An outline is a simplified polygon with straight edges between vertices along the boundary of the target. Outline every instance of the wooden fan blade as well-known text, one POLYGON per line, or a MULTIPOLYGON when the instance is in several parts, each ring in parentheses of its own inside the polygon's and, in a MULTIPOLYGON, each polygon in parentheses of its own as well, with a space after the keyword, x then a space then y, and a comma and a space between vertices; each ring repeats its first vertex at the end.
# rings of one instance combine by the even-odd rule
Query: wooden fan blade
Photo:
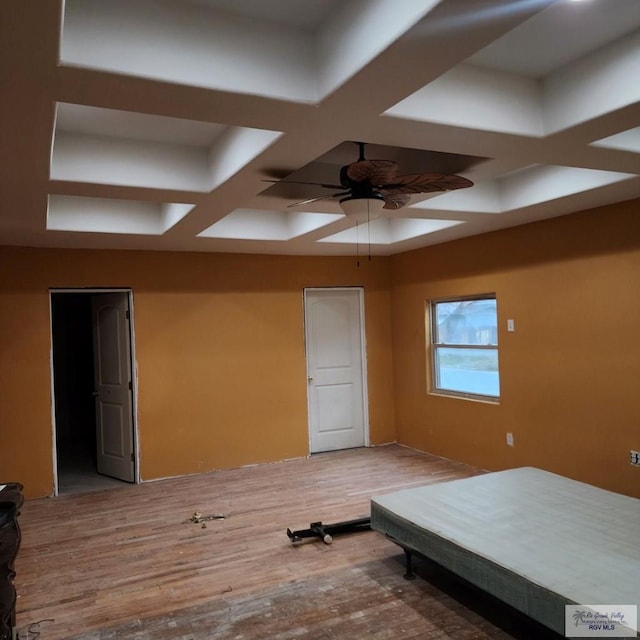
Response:
POLYGON ((461 176, 453 174, 427 173, 422 174, 409 174, 395 177, 393 181, 380 187, 384 196, 400 194, 425 193, 454 190, 473 186, 473 182, 461 176))
POLYGON ((262 179, 261 181, 273 183, 277 184, 281 183, 288 184, 300 184, 305 185, 318 186, 329 189, 342 189, 345 187, 342 185, 328 184, 312 182, 298 181, 282 180, 262 179))
POLYGON ((383 185, 391 182, 395 182, 398 169, 398 165, 395 161, 385 160, 362 160, 347 165, 346 172, 349 179, 355 182, 363 182, 367 181, 373 186, 383 185))
POLYGON ((341 193, 337 193, 329 195, 321 196, 307 199, 288 205, 287 208, 297 207, 308 204, 318 201, 324 200, 336 197, 345 196, 350 194, 350 192, 343 192, 341 193))
POLYGON ((395 210, 400 209, 408 203, 410 199, 410 195, 400 194, 395 194, 391 195, 385 195, 384 198, 385 203, 383 207, 384 209, 395 210))

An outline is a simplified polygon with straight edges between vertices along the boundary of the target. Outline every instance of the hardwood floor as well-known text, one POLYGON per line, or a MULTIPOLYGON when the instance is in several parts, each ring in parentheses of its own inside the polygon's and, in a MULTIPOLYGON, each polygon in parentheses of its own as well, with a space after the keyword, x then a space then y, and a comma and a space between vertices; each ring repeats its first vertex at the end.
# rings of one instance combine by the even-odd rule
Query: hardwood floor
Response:
POLYGON ((22 545, 16 562, 17 612, 20 638, 36 638, 27 630, 39 631, 41 640, 74 639, 198 640, 205 639, 322 638, 537 639, 557 637, 427 561, 416 562, 416 573, 423 579, 403 581, 403 555, 398 547, 374 531, 337 536, 330 546, 313 540, 292 546, 286 535, 286 528, 301 529, 318 520, 328 523, 369 515, 369 497, 399 489, 474 475, 482 471, 395 445, 315 455, 306 459, 243 468, 24 503, 21 517, 22 545), (224 518, 193 522, 195 512, 205 517, 223 513, 224 518))

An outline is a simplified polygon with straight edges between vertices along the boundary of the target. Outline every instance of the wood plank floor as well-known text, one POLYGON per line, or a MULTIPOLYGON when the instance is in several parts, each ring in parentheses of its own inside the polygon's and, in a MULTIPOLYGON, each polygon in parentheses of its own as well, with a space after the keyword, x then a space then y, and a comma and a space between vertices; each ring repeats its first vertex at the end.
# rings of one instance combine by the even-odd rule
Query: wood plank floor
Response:
POLYGON ((390 638, 540 640, 558 637, 425 560, 416 563, 417 581, 403 581, 403 555, 398 547, 374 531, 337 536, 331 546, 315 540, 292 546, 286 535, 286 528, 301 529, 318 520, 327 523, 367 516, 371 496, 404 488, 476 475, 482 471, 395 445, 315 455, 308 459, 269 464, 25 503, 21 514, 22 546, 16 563, 17 613, 20 638, 36 638, 27 631, 39 631, 41 640, 78 639, 192 640, 215 639, 253 640, 268 638, 390 638), (224 513, 225 518, 196 523, 190 519, 196 511, 204 516, 224 513))

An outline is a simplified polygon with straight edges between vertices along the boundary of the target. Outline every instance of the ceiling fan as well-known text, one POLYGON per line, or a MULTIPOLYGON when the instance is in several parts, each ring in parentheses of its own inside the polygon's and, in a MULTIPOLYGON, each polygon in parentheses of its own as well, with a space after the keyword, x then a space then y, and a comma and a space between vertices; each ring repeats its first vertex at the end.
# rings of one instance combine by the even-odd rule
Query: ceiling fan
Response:
POLYGON ((379 213, 382 209, 395 210, 407 205, 411 194, 439 192, 471 187, 473 183, 460 175, 437 173, 419 173, 400 175, 398 162, 391 160, 366 159, 364 153, 365 143, 356 142, 359 148, 358 160, 342 167, 339 176, 340 184, 333 184, 279 180, 265 180, 269 182, 312 185, 339 191, 335 193, 309 198, 287 206, 296 207, 327 199, 339 198, 339 203, 346 215, 350 215, 365 212, 374 212, 379 213))

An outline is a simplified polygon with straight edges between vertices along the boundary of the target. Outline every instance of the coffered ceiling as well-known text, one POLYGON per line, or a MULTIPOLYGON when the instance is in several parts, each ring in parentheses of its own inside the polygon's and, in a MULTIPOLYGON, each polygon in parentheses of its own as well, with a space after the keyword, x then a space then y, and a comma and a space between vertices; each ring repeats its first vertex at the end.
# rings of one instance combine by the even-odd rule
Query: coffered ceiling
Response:
POLYGON ((0 5, 1 88, 0 244, 39 246, 330 255, 352 254, 365 241, 373 254, 390 254, 640 196, 640 0, 133 0, 4 0, 0 5), (302 182, 340 185, 340 167, 359 159, 357 142, 365 142, 365 157, 398 161, 401 173, 458 173, 474 182, 472 188, 412 196, 408 205, 365 222, 344 215, 335 189, 302 182))

